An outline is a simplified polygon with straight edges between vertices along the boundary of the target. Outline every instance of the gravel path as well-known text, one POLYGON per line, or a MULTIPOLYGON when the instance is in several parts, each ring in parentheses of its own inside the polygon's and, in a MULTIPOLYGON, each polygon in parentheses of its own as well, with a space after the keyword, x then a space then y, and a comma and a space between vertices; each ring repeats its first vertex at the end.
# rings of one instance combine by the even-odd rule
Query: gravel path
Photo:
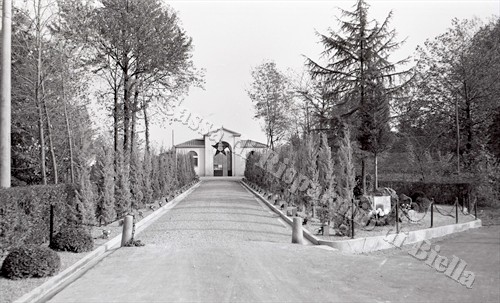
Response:
POLYGON ((180 203, 136 237, 148 245, 163 246, 170 244, 176 247, 189 247, 194 245, 215 246, 222 246, 242 241, 258 241, 281 242, 287 243, 291 241, 291 228, 279 219, 278 215, 272 212, 260 202, 236 180, 229 181, 225 180, 221 181, 208 179, 180 203))

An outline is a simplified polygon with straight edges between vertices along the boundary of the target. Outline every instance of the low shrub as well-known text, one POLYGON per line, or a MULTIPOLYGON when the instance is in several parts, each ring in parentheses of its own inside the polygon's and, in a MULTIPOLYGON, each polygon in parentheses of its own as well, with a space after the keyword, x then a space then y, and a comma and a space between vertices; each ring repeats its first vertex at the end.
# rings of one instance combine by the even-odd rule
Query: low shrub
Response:
POLYGON ((58 254, 52 250, 48 248, 35 245, 24 245, 14 249, 10 252, 2 263, 1 272, 2 276, 14 280, 33 277, 37 278, 40 277, 44 277, 53 275, 60 270, 61 262, 58 254))
POLYGON ((83 228, 79 227, 66 227, 61 229, 61 231, 54 236, 50 244, 50 248, 59 251, 67 251, 77 253, 89 251, 93 250, 94 243, 93 239, 90 233, 83 228))

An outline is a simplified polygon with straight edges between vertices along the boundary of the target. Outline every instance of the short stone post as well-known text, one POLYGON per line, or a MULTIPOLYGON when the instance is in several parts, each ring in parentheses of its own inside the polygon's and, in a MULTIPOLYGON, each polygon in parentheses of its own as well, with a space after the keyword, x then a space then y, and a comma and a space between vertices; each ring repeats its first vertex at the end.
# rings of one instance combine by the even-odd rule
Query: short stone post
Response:
POLYGON ((132 239, 133 223, 133 216, 131 215, 126 215, 123 222, 123 227, 121 245, 122 247, 132 239))
POLYGON ((303 237, 302 222, 302 218, 300 217, 295 217, 293 218, 292 235, 292 243, 303 244, 303 237))

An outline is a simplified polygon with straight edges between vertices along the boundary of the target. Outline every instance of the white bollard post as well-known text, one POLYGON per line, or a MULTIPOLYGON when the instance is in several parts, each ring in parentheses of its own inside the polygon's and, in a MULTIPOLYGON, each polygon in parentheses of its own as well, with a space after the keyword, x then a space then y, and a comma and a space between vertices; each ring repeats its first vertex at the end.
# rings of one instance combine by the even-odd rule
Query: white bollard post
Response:
POLYGON ((123 222, 123 227, 121 245, 122 247, 128 242, 132 239, 133 223, 133 216, 131 215, 126 215, 123 222))
POLYGON ((292 236, 292 243, 303 244, 303 239, 302 220, 304 220, 300 217, 293 217, 292 236))

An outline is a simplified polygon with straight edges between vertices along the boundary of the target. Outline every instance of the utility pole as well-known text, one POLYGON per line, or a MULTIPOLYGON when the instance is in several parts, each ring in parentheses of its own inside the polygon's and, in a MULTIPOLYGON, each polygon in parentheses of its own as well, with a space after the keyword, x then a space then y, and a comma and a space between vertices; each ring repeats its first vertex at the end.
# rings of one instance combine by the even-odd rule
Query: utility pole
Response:
POLYGON ((2 23, 1 64, 0 102, 0 188, 7 188, 11 186, 11 34, 12 12, 12 4, 11 0, 3 0, 2 13, 2 23))

